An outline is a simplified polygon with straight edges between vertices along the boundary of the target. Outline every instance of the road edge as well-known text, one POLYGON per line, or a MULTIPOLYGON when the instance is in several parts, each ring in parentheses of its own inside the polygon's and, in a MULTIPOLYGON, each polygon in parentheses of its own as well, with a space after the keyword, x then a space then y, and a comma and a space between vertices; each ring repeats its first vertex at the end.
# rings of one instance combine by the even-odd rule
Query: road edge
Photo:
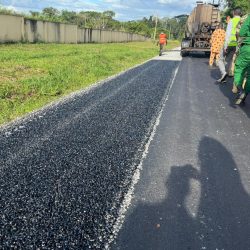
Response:
POLYGON ((16 119, 6 123, 1 124, 0 127, 0 132, 3 132, 14 129, 16 126, 20 126, 22 123, 26 123, 32 121, 35 117, 42 113, 54 108, 62 104, 69 102, 76 97, 86 94, 90 92, 116 78, 117 77, 121 76, 131 70, 141 66, 147 63, 152 60, 154 60, 155 56, 139 64, 137 64, 127 69, 102 80, 95 82, 89 86, 85 88, 75 91, 47 104, 42 107, 16 118, 16 119))
POLYGON ((140 179, 141 172, 143 168, 143 164, 149 152, 150 145, 154 138, 158 127, 160 123, 163 112, 169 98, 170 93, 173 86, 174 85, 181 61, 180 61, 173 73, 171 82, 167 89, 160 107, 158 111, 154 117, 149 128, 149 137, 147 137, 145 141, 142 143, 141 150, 139 149, 142 153, 141 159, 139 164, 135 167, 135 171, 132 178, 130 186, 127 192, 124 196, 124 198, 119 210, 118 214, 119 214, 115 221, 113 223, 113 227, 112 234, 108 239, 107 243, 105 245, 105 249, 109 249, 111 248, 111 244, 113 244, 117 237, 122 227, 125 220, 126 214, 132 201, 136 185, 140 179))

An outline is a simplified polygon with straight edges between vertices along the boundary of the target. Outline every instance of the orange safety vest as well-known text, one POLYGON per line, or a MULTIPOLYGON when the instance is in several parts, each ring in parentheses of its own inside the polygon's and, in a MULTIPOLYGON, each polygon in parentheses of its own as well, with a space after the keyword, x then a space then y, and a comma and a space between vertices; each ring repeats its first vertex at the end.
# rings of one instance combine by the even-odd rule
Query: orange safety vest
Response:
POLYGON ((162 44, 166 44, 167 40, 167 38, 166 34, 160 34, 159 37, 159 43, 162 44))

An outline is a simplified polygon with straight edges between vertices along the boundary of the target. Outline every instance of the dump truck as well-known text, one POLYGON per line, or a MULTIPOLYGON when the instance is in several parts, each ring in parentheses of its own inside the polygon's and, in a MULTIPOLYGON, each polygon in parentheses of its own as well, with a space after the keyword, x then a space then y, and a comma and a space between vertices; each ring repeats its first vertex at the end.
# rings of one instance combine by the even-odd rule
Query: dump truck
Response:
POLYGON ((187 56, 191 52, 204 52, 209 55, 210 51, 210 42, 211 36, 216 27, 221 20, 220 16, 219 3, 205 3, 198 1, 196 6, 188 17, 185 30, 185 36, 182 41, 181 46, 181 56, 187 56))

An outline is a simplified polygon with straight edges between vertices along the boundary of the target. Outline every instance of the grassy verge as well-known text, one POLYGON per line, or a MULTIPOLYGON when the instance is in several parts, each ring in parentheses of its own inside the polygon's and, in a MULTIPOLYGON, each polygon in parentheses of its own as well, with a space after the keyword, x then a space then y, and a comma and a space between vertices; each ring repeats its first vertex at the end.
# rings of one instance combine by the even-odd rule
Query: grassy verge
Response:
MULTIPOLYGON (((47 44, 24 44, 0 45, 0 124, 5 123, 34 110, 60 97, 69 93, 86 87, 99 80, 104 79, 110 76, 157 55, 158 51, 158 47, 150 42, 138 43, 114 44, 93 44, 71 45, 47 44)), ((179 45, 178 41, 170 41, 167 48, 169 49, 179 45)))

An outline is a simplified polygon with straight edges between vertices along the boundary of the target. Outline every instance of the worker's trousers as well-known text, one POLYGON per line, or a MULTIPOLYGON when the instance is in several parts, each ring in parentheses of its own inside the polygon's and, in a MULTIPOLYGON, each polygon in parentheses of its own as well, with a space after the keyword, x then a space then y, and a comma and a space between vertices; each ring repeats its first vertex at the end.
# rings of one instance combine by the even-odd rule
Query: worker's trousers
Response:
POLYGON ((234 77, 234 84, 238 87, 244 87, 244 89, 246 93, 250 93, 250 45, 243 45, 240 50, 236 60, 235 66, 234 77), (245 78, 246 76, 246 82, 245 86, 242 86, 245 78))
POLYGON ((163 51, 165 44, 160 44, 160 51, 163 51))
POLYGON ((220 57, 220 54, 219 53, 215 53, 211 52, 210 54, 209 65, 212 66, 214 62, 214 59, 216 59, 217 65, 220 57))
POLYGON ((220 55, 218 62, 218 66, 220 70, 222 75, 224 75, 226 73, 230 74, 228 75, 233 75, 232 69, 233 59, 234 55, 236 51, 236 47, 232 46, 227 48, 227 52, 225 56, 224 57, 224 52, 221 48, 220 55))

